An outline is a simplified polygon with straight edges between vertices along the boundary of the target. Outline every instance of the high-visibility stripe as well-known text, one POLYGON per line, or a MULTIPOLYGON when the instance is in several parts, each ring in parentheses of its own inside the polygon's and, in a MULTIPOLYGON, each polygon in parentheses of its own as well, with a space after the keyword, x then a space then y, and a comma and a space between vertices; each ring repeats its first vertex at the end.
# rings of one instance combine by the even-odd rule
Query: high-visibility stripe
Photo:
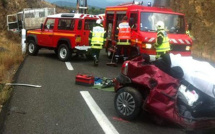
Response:
POLYGON ((172 42, 177 43, 177 41, 175 39, 171 39, 171 41, 174 41, 172 42))
POLYGON ((181 39, 179 39, 180 43, 184 44, 184 41, 181 39))
POLYGON ((188 44, 189 44, 191 43, 187 40, 184 41, 188 44))
POLYGON ((155 40, 155 38, 151 38, 151 40, 150 38, 148 42, 151 42, 155 40))
POLYGON ((66 36, 73 37, 76 35, 74 34, 59 33, 55 33, 43 32, 39 32, 29 31, 26 33, 32 34, 36 34, 49 35, 62 36, 66 36))
POLYGON ((41 34, 41 32, 28 31, 27 33, 36 34, 41 34))

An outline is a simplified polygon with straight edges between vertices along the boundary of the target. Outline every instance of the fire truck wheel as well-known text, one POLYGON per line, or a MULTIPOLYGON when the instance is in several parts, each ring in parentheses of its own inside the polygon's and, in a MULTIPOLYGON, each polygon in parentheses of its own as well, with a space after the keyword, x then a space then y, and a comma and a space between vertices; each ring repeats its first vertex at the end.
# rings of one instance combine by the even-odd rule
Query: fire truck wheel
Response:
POLYGON ((139 115, 142 110, 143 99, 142 96, 139 91, 131 87, 122 87, 117 93, 114 100, 115 109, 118 115, 122 118, 126 120, 134 120, 139 115))
POLYGON ((71 56, 71 51, 70 50, 66 44, 61 44, 58 49, 58 58, 62 61, 68 61, 71 56))
POLYGON ((38 54, 39 48, 36 44, 34 40, 30 40, 28 46, 28 51, 29 55, 33 55, 34 56, 38 54))

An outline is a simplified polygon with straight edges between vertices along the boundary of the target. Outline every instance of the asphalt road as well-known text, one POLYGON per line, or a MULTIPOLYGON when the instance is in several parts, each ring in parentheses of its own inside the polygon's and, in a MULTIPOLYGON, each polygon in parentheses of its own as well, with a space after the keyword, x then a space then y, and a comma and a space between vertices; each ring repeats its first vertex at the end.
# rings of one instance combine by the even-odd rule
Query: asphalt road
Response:
MULTIPOLYGON (((103 77, 114 78, 119 74, 121 64, 117 67, 112 67, 106 66, 106 63, 110 61, 106 56, 105 52, 102 51, 100 59, 100 63, 98 67, 94 67, 92 62, 80 57, 72 60, 70 62, 74 70, 68 70, 65 63, 58 60, 53 51, 45 50, 41 50, 37 56, 27 56, 25 61, 19 72, 16 82, 21 83, 40 85, 43 87, 39 88, 36 88, 20 86, 16 86, 14 89, 13 95, 10 102, 8 115, 5 122, 3 134, 87 134, 101 134, 105 133, 103 128, 107 126, 103 126, 99 124, 105 124, 101 118, 99 123, 85 101, 80 92, 81 91, 87 91, 104 114, 104 115, 115 130, 109 133, 132 134, 180 134, 184 133, 183 130, 173 125, 160 126, 154 123, 148 115, 142 114, 137 120, 130 122, 119 119, 115 111, 113 102, 115 94, 114 92, 109 92, 75 84, 75 77, 77 73, 85 73, 92 74, 97 77, 103 77)), ((96 113, 96 116, 103 116, 99 113, 96 113)))

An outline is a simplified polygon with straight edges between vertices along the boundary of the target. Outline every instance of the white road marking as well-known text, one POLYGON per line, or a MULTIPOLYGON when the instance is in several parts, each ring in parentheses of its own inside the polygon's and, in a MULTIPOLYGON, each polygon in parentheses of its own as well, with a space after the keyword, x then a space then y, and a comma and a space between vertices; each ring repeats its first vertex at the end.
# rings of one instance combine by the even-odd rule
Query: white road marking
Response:
POLYGON ((88 91, 80 91, 81 94, 88 106, 96 119, 102 128, 105 133, 106 134, 119 134, 115 128, 108 119, 96 103, 92 97, 89 93, 88 91))
POLYGON ((65 62, 66 65, 69 71, 70 70, 71 72, 71 70, 75 70, 74 69, 71 64, 70 62, 65 62))

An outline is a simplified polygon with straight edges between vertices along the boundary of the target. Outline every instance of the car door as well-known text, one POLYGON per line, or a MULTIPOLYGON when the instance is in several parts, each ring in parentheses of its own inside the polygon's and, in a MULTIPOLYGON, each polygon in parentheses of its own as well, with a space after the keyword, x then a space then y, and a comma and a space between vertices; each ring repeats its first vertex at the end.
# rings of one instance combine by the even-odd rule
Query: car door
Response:
POLYGON ((41 33, 40 41, 39 42, 41 46, 52 47, 53 47, 53 37, 54 33, 55 19, 51 18, 48 18, 46 21, 41 33))
POLYGON ((82 43, 80 43, 86 46, 89 46, 90 45, 89 42, 90 31, 92 31, 93 27, 94 25, 95 27, 96 20, 94 19, 85 19, 84 22, 84 27, 82 37, 82 43))

